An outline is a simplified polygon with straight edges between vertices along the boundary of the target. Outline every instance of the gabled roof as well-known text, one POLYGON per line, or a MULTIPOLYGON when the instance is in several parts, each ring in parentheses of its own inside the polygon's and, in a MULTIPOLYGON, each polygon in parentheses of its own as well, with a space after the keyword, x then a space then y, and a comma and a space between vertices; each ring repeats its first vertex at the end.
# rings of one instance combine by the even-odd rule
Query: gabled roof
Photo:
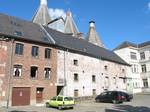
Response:
POLYGON ((139 48, 144 47, 150 45, 150 41, 148 41, 143 43, 142 43, 138 45, 139 48))
POLYGON ((150 45, 150 41, 147 41, 143 43, 139 44, 132 43, 128 41, 124 41, 126 42, 123 42, 113 50, 113 51, 125 48, 129 47, 140 48, 150 45))
POLYGON ((48 27, 56 30, 61 32, 65 32, 64 31, 65 19, 64 21, 63 17, 59 17, 53 20, 48 23, 48 27))
POLYGON ((121 49, 128 47, 133 47, 138 48, 138 45, 127 41, 126 41, 122 43, 114 49, 113 50, 113 51, 121 49))
POLYGON ((95 29, 95 23, 96 22, 92 21, 90 23, 89 33, 88 31, 87 40, 88 41, 98 46, 103 47, 104 47, 104 46, 98 34, 95 29))
POLYGON ((32 21, 35 23, 43 25, 47 25, 51 20, 51 17, 50 17, 47 5, 47 0, 41 0, 41 1, 40 5, 38 9, 33 17, 32 21))
POLYGON ((79 32, 79 31, 73 19, 72 14, 69 10, 66 15, 65 25, 64 29, 64 33, 72 34, 73 36, 77 37, 79 32))
POLYGON ((51 40, 50 39, 46 33, 47 32, 44 32, 41 26, 37 24, 35 24, 31 22, 23 20, 20 19, 15 17, 9 16, 2 14, 0 14, 0 35, 6 35, 11 38, 11 37, 24 40, 29 40, 42 43, 49 44, 53 44, 53 41, 51 40))
MULTIPOLYGON (((43 26, 30 22, 26 21, 13 17, 0 14, 0 35, 4 35, 5 35, 10 38, 13 38, 22 40, 26 40, 34 42, 42 43, 48 45, 52 45, 57 47, 62 48, 68 49, 78 53, 101 59, 110 61, 121 64, 125 65, 129 65, 128 64, 112 51, 105 49, 90 43, 85 40, 76 38, 74 38, 70 35, 65 34, 49 28, 45 26, 43 26), (14 31, 21 32, 21 35, 17 33, 14 31)), ((1 39, 2 37, 0 36, 0 37, 1 39)))

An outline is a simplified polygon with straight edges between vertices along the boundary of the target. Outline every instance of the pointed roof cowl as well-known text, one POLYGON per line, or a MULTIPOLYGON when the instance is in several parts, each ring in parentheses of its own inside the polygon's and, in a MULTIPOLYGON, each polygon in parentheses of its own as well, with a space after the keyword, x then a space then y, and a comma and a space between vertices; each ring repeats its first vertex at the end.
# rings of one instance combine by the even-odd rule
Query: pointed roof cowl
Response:
POLYGON ((51 20, 51 17, 50 17, 47 5, 47 0, 40 0, 40 5, 38 9, 33 17, 32 22, 43 25, 47 25, 51 20))
POLYGON ((95 29, 95 22, 93 21, 88 22, 90 23, 90 26, 89 31, 87 37, 87 41, 92 43, 98 46, 103 47, 104 47, 104 46, 98 34, 95 29))
POLYGON ((79 31, 73 19, 71 11, 68 11, 66 15, 65 25, 64 32, 65 33, 72 34, 72 35, 77 37, 79 32, 79 31))

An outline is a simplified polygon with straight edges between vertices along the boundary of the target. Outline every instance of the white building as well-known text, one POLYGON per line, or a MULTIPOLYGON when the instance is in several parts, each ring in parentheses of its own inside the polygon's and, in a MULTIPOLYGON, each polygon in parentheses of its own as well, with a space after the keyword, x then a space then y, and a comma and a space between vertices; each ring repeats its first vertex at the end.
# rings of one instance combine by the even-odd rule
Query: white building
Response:
POLYGON ((143 91, 147 91, 148 90, 149 86, 148 86, 150 83, 149 84, 150 71, 150 67, 149 69, 150 63, 150 42, 146 42, 141 44, 135 44, 128 42, 124 42, 116 48, 114 50, 116 54, 117 54, 128 63, 131 64, 131 68, 129 68, 127 78, 127 89, 128 91, 132 91, 134 93, 141 92, 143 87, 143 91), (147 89, 145 89, 146 87, 147 89))

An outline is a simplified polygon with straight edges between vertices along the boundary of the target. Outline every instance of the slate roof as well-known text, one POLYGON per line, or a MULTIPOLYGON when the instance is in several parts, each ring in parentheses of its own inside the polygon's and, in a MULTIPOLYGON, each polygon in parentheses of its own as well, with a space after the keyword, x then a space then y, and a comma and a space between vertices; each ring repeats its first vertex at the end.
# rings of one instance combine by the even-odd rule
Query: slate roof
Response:
POLYGON ((113 51, 121 49, 128 47, 140 48, 143 47, 150 45, 150 41, 145 42, 140 44, 136 44, 126 41, 122 43, 113 50, 113 51))
POLYGON ((126 65, 128 65, 128 64, 112 51, 106 49, 95 45, 90 43, 83 39, 73 38, 72 36, 65 34, 62 33, 54 30, 47 27, 44 27, 46 30, 51 36, 55 41, 56 43, 56 45, 66 48, 79 52, 83 54, 92 56, 93 57, 100 58, 106 60, 107 60, 118 63, 126 65))
POLYGON ((10 16, 5 15, 0 13, 0 34, 2 35, 6 35, 10 37, 13 37, 19 39, 29 40, 42 43, 46 43, 49 44, 49 43, 53 44, 53 42, 49 39, 47 35, 42 29, 40 26, 40 25, 32 23, 33 22, 26 21, 10 16))
POLYGON ((142 43, 138 45, 139 48, 144 47, 150 45, 150 41, 148 41, 143 43, 142 43))
MULTIPOLYGON (((92 44, 83 39, 81 39, 75 38, 70 35, 65 34, 49 28, 45 26, 43 27, 40 26, 40 25, 27 21, 22 20, 17 18, 1 14, 0 15, 0 35, 7 35, 10 38, 14 37, 12 38, 20 39, 29 40, 36 43, 37 42, 39 42, 45 44, 58 46, 61 48, 66 48, 73 51, 86 55, 107 60, 125 65, 129 65, 128 64, 112 51, 108 50, 92 44), (15 31, 19 31, 22 32, 22 35, 19 35, 19 36, 14 33, 15 31), (53 41, 50 39, 53 38, 53 41), (47 33, 45 32, 46 30, 47 32, 47 33), (43 29, 44 27, 44 31, 43 29)), ((1 36, 0 37, 1 39, 1 36)))
POLYGON ((118 50, 123 48, 130 47, 130 46, 133 47, 137 48, 138 46, 139 45, 126 41, 117 46, 114 50, 118 50))

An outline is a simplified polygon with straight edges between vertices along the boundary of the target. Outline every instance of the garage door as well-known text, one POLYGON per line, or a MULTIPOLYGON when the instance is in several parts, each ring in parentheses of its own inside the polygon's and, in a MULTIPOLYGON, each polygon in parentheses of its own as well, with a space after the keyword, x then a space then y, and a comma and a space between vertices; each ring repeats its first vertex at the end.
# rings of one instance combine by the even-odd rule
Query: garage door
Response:
POLYGON ((30 105, 30 88, 22 87, 15 87, 14 89, 13 87, 12 94, 12 106, 19 106, 30 105))

